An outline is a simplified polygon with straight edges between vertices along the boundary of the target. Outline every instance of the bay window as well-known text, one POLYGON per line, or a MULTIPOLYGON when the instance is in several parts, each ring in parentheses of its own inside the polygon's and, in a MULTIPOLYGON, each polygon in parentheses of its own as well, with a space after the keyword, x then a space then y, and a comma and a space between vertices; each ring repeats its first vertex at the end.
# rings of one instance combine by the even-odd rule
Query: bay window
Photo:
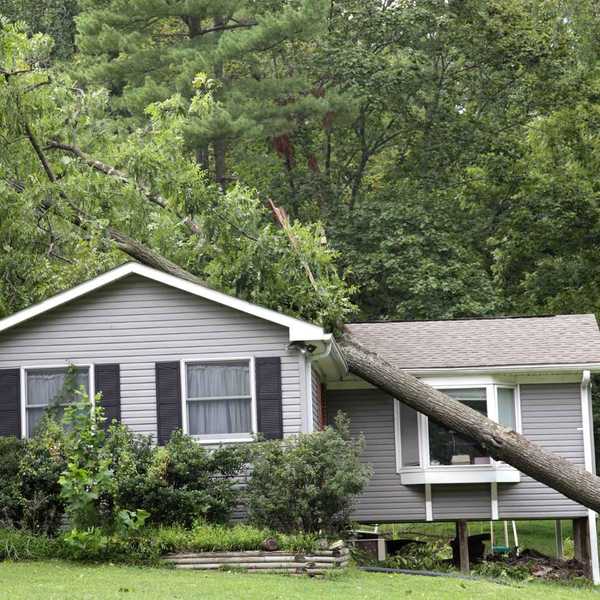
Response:
POLYGON ((75 391, 83 386, 91 399, 93 395, 90 386, 90 367, 65 367, 63 368, 25 368, 25 413, 26 437, 33 435, 44 413, 50 410, 59 420, 63 416, 65 407, 79 399, 75 391))
MULTIPOLYGON (((395 400, 394 413, 395 417, 396 455, 397 469, 402 475, 402 483, 409 484, 436 483, 471 483, 487 481, 519 481, 518 471, 492 460, 477 443, 395 400)), ((446 379, 447 385, 430 382, 438 389, 445 394, 512 430, 520 431, 520 410, 518 400, 518 386, 486 382, 479 385, 475 382, 460 386, 446 379)))
POLYGON ((209 441, 224 441, 248 438, 255 432, 254 423, 255 404, 253 391, 252 360, 234 360, 185 363, 185 401, 184 414, 187 433, 199 439, 209 441))

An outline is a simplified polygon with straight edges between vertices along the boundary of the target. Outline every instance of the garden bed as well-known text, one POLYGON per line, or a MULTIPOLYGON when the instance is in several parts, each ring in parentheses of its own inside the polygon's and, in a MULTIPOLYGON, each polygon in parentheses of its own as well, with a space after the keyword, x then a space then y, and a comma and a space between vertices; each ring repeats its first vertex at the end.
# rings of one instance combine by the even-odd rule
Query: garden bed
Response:
POLYGON ((315 551, 310 553, 293 553, 282 551, 257 551, 221 552, 173 553, 165 556, 164 560, 179 569, 216 570, 245 570, 251 572, 284 573, 318 575, 334 569, 346 567, 350 559, 350 553, 347 547, 341 546, 332 549, 315 551))

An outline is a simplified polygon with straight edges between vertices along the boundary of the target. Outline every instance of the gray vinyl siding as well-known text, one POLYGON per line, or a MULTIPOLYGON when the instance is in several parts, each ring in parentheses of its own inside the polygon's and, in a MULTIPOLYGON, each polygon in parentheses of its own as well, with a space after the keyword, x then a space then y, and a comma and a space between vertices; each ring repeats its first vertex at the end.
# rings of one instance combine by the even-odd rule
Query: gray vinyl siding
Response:
POLYGON ((424 486, 402 486, 396 470, 394 420, 393 402, 392 398, 377 390, 327 390, 327 410, 329 423, 333 421, 338 411, 342 411, 350 417, 352 435, 364 434, 366 444, 362 460, 371 466, 373 473, 365 491, 358 500, 353 516, 354 520, 375 522, 398 521, 417 521, 425 519, 425 503, 424 486))
MULTIPOLYGON (((366 442, 364 460, 373 467, 373 477, 358 502, 354 516, 356 520, 377 522, 425 520, 425 500, 423 486, 402 486, 396 472, 393 400, 378 390, 327 390, 328 419, 330 423, 340 409, 350 417, 353 435, 364 434, 366 442)), ((529 384, 520 386, 521 416, 524 435, 552 452, 560 454, 579 465, 584 466, 584 454, 580 389, 578 384, 529 384)), ((525 475, 521 475, 521 482, 514 484, 498 484, 499 519, 555 518, 583 516, 587 514, 586 509, 555 491, 525 475)), ((453 484, 449 485, 432 485, 432 511, 434 520, 450 520, 462 518, 473 520, 487 520, 491 518, 491 484, 453 484)))
POLYGON ((474 485, 459 484, 455 485, 432 485, 432 511, 434 520, 449 520, 461 518, 474 520, 478 519, 487 520, 491 519, 491 497, 490 484, 480 484, 474 485))
MULTIPOLYGON (((579 384, 540 384, 520 385, 520 392, 523 434, 531 440, 550 452, 554 452, 583 467, 585 463, 582 424, 582 415, 580 389, 579 384)), ((499 484, 498 488, 499 518, 541 518, 549 516, 560 517, 582 516, 588 514, 585 508, 555 491, 523 474, 519 484, 499 484)))
POLYGON ((119 363, 121 371, 121 399, 122 419, 133 431, 156 435, 155 363, 190 358, 247 356, 282 356, 282 386, 284 435, 300 432, 304 421, 302 369, 303 356, 289 348, 288 329, 136 275, 132 275, 0 334, 0 368, 77 363, 119 363))
POLYGON ((319 376, 315 369, 312 369, 311 378, 312 417, 313 423, 313 429, 316 431, 320 429, 321 425, 321 412, 319 388, 321 384, 319 376))

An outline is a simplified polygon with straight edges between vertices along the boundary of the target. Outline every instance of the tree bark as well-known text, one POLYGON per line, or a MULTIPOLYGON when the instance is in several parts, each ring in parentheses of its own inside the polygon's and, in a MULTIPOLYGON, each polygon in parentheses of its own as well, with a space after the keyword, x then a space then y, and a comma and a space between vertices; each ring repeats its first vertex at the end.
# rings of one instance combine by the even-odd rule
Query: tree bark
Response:
POLYGON ((600 511, 600 478, 557 455, 546 451, 525 437, 498 424, 465 405, 436 390, 409 374, 391 365, 387 361, 356 343, 347 333, 339 338, 338 343, 350 372, 356 375, 437 422, 477 442, 493 458, 502 461, 581 504, 596 511, 600 511))

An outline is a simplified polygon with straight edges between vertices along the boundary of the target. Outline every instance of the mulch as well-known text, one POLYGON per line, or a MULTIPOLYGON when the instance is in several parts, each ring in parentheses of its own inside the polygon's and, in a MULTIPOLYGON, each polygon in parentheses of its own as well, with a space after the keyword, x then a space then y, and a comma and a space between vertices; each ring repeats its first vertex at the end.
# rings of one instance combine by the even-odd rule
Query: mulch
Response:
POLYGON ((493 560, 501 562, 510 567, 525 567, 533 577, 548 580, 565 580, 584 577, 586 576, 584 566, 578 561, 574 559, 566 560, 562 560, 545 555, 533 549, 525 549, 517 556, 513 554, 503 557, 488 558, 488 560, 493 560))

